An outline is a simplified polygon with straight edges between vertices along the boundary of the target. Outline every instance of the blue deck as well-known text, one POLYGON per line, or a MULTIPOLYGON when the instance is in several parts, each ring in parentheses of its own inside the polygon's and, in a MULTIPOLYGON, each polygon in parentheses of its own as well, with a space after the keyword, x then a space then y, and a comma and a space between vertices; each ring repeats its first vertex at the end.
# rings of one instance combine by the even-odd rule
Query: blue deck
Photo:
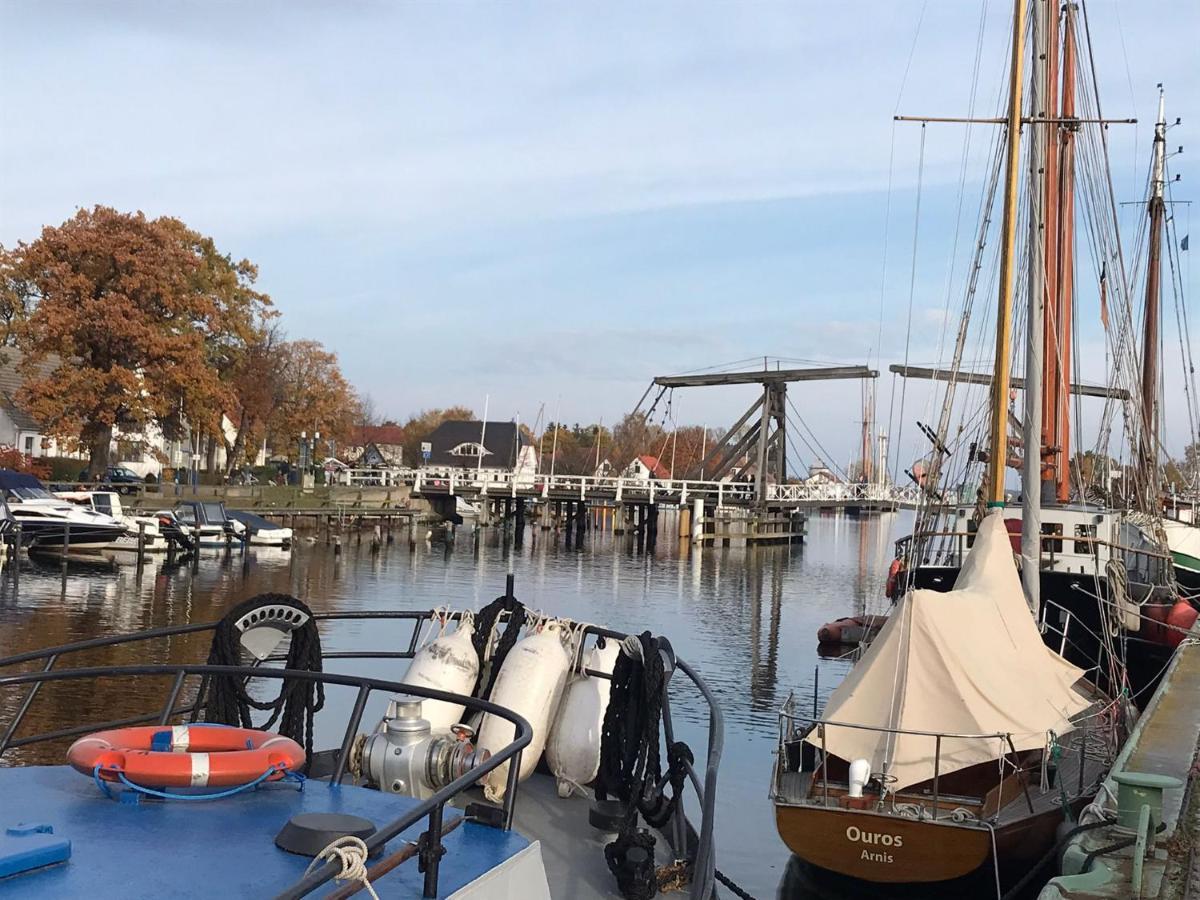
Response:
MULTIPOLYGON (((309 781, 301 792, 292 785, 271 785, 229 798, 208 802, 151 801, 133 805, 106 799, 92 781, 66 766, 0 768, 0 830, 20 822, 44 822, 53 825, 55 834, 72 840, 72 856, 67 863, 0 880, 0 897, 52 897, 127 898, 131 896, 186 897, 269 897, 299 879, 310 860, 280 850, 273 838, 291 816, 301 812, 341 812, 365 817, 380 826, 402 815, 416 801, 368 789, 309 781)), ((448 896, 529 845, 521 835, 466 822, 443 841, 448 852, 441 862, 439 895, 448 896)), ((423 879, 413 858, 380 880, 381 895, 421 897, 423 879)), ((424 819, 399 840, 415 839, 428 821, 424 819)), ((400 849, 400 840, 390 842, 386 850, 400 849)))

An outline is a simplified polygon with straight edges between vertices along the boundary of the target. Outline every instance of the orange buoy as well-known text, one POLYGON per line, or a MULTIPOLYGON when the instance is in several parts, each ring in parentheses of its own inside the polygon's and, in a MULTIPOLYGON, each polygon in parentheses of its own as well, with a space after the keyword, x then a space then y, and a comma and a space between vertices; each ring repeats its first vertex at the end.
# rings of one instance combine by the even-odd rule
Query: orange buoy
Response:
POLYGON ((889 568, 885 590, 885 594, 888 598, 895 599, 899 582, 899 577, 903 567, 902 559, 898 557, 892 561, 889 568))
POLYGON ((305 763, 305 751, 292 739, 265 731, 208 724, 194 724, 181 726, 140 726, 102 731, 79 739, 72 744, 67 753, 68 763, 79 772, 112 782, 124 779, 135 784, 168 787, 238 786, 260 778, 275 782, 305 763))
POLYGON ((1166 643, 1172 647, 1178 647, 1187 636, 1186 632, 1190 631, 1197 620, 1198 612, 1188 601, 1181 599, 1174 604, 1167 616, 1166 623, 1174 628, 1166 629, 1166 643))

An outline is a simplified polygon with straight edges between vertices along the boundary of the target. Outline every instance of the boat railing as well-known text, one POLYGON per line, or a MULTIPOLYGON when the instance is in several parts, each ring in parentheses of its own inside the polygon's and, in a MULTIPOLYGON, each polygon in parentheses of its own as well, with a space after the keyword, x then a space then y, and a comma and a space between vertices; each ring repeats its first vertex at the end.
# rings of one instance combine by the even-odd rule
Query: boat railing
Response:
MULTIPOLYGON (((0 658, 0 684, 26 684, 30 687, 7 723, 0 719, 0 765, 7 751, 32 744, 73 737, 100 730, 161 722, 164 711, 68 727, 41 734, 18 736, 19 729, 30 712, 44 683, 59 679, 68 671, 117 673, 117 667, 65 670, 59 665, 89 651, 157 642, 170 643, 176 638, 213 632, 216 622, 165 627, 134 633, 92 638, 0 658), (5 677, 4 673, 18 666, 33 670, 5 677)), ((717 776, 723 752, 724 718, 714 694, 697 672, 684 660, 674 655, 664 640, 666 673, 662 706, 664 738, 668 746, 676 740, 670 701, 672 671, 681 671, 709 708, 703 767, 684 760, 688 782, 701 815, 698 832, 687 817, 683 797, 665 832, 678 856, 693 854, 690 898, 700 900, 715 896, 715 811, 717 776)), ((323 650, 322 661, 410 660, 419 650, 422 634, 437 618, 455 620, 461 613, 430 610, 364 610, 313 614, 319 625, 348 621, 395 621, 408 623, 412 629, 390 649, 323 650)), ((580 666, 589 637, 623 640, 628 636, 612 629, 586 624, 577 643, 573 670, 611 679, 609 674, 580 666)), ((181 678, 173 684, 165 715, 189 715, 194 722, 202 712, 197 703, 175 708, 183 686, 181 678)), ((397 682, 387 682, 392 690, 439 699, 438 693, 397 682)), ((274 677, 283 670, 259 665, 245 668, 245 678, 274 677)), ((505 792, 506 827, 510 826, 515 791, 505 792)), ((485 701, 458 696, 453 701, 475 710, 485 701)), ((354 718, 361 718, 365 695, 355 700, 354 718)), ((276 653, 265 658, 264 663, 281 663, 285 657, 276 653)), ((344 684, 346 676, 331 676, 329 672, 316 674, 336 679, 328 683, 344 684)), ((344 770, 346 746, 338 756, 338 774, 344 770)), ((520 766, 516 764, 510 768, 510 779, 520 766)), ((150 655, 139 646, 140 656, 150 655)), ((203 667, 189 666, 189 673, 203 667)))
MULTIPOLYGON (((1168 564, 1171 558, 1169 553, 1144 547, 1139 548, 1088 535, 1043 534, 1041 538, 1041 558, 1043 562, 1053 562, 1065 555, 1062 548, 1069 543, 1074 544, 1075 556, 1088 556, 1098 561, 1102 550, 1108 550, 1108 556, 1123 559, 1130 574, 1144 574, 1147 580, 1154 578, 1154 569, 1168 564)), ((908 558, 912 546, 927 546, 933 541, 941 542, 939 547, 926 553, 918 563, 952 566, 960 565, 973 544, 975 532, 951 530, 929 530, 903 536, 895 542, 896 556, 901 559, 908 558)))
MULTIPOLYGON (((977 806, 975 818, 983 822, 987 797, 967 796, 955 793, 944 793, 941 789, 944 741, 996 741, 995 762, 1002 772, 1009 756, 1017 754, 1010 732, 980 733, 956 733, 894 728, 836 721, 796 714, 792 697, 780 711, 780 726, 777 764, 771 790, 773 799, 785 798, 780 779, 789 760, 789 745, 805 741, 815 733, 819 743, 813 747, 819 758, 812 768, 814 780, 819 769, 820 775, 821 806, 827 807, 839 805, 831 802, 828 764, 831 757, 826 743, 830 729, 845 728, 895 736, 927 738, 931 741, 933 753, 932 783, 928 798, 931 810, 927 817, 935 822, 942 817, 941 802, 950 799, 958 805, 944 816, 961 822, 960 804, 967 803, 977 806)), ((885 790, 891 776, 886 772, 872 772, 870 777, 880 781, 882 785, 878 802, 883 805, 885 794, 890 793, 894 805, 897 793, 885 790)), ((927 816, 923 802, 919 806, 919 817, 924 820, 927 816)), ((924 801, 927 794, 920 794, 919 799, 924 801)), ((1029 789, 1023 785, 1027 798, 1029 789)))
MULTIPOLYGON (((424 854, 425 896, 436 896, 441 853, 440 842, 446 804, 492 771, 510 761, 503 807, 503 828, 510 829, 515 805, 521 752, 532 740, 532 729, 526 720, 509 710, 491 702, 395 681, 322 672, 242 666, 170 665, 113 666, 52 670, 53 655, 41 671, 0 676, 0 689, 28 685, 29 689, 0 746, 0 762, 8 749, 116 727, 153 722, 164 726, 187 715, 195 722, 199 700, 180 706, 179 699, 189 677, 207 678, 229 676, 245 678, 290 679, 357 688, 356 698, 347 724, 330 783, 339 785, 344 779, 369 697, 375 691, 410 694, 423 698, 463 704, 473 711, 495 715, 514 725, 514 739, 476 766, 408 809, 404 814, 377 829, 365 842, 369 852, 394 839, 428 816, 428 831, 423 836, 435 849, 424 854), (12 740, 12 731, 21 724, 40 688, 46 683, 111 678, 173 676, 170 691, 160 711, 147 715, 78 726, 12 740)), ((341 863, 330 861, 278 893, 276 898, 298 898, 308 895, 341 872, 341 863)))

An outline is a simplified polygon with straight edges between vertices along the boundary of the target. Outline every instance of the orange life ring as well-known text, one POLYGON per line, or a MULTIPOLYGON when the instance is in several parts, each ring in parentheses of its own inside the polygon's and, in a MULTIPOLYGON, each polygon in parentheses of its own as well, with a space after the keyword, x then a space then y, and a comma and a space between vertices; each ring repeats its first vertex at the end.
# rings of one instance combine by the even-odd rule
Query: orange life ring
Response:
POLYGON ((293 739, 263 731, 210 724, 195 724, 180 726, 140 726, 102 731, 79 739, 72 744, 67 753, 68 763, 79 772, 112 782, 120 781, 122 775, 131 783, 159 787, 237 786, 260 778, 270 781, 282 779, 288 772, 298 770, 305 762, 305 752, 293 739))

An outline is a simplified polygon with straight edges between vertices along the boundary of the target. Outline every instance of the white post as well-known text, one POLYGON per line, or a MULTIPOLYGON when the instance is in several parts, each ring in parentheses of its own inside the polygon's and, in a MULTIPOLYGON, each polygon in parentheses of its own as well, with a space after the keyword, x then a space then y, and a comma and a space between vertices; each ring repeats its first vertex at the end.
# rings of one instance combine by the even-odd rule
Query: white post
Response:
POLYGON ((701 545, 703 538, 703 528, 704 500, 702 496, 697 496, 693 502, 692 529, 692 543, 695 545, 701 545))

